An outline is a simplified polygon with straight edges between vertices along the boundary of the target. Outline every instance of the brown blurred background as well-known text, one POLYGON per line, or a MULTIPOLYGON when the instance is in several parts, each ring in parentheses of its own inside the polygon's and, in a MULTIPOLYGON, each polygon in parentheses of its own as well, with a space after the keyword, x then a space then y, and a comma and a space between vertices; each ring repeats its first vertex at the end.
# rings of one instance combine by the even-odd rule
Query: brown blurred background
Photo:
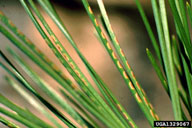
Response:
MULTIPOLYGON (((164 90, 147 57, 145 50, 148 47, 153 53, 153 49, 142 21, 133 0, 104 0, 109 17, 113 28, 124 51, 129 63, 134 71, 136 77, 146 92, 156 111, 162 120, 172 120, 173 116, 170 101, 164 90)), ((97 40, 93 33, 94 29, 82 5, 80 0, 52 0, 56 9, 80 50, 94 68, 107 84, 110 89, 126 109, 136 123, 141 128, 148 128, 149 126, 144 116, 123 80, 104 48, 97 40)), ((62 70, 67 73, 66 71, 49 49, 32 23, 18 0, 0 0, 0 8, 16 25, 20 30, 24 33, 44 51, 44 53, 57 63, 62 70)), ((7 74, 1 67, 0 69, 0 93, 8 98, 15 103, 23 107, 29 109, 39 116, 43 116, 36 111, 11 87, 6 82, 2 77, 7 74)), ((19 55, 25 59, 42 78, 52 85, 50 86, 55 87, 59 85, 29 59, 25 55, 10 43, 11 42, 0 33, 0 49, 5 52, 9 56, 5 49, 8 45, 16 50, 19 55)), ((57 36, 85 74, 88 75, 84 66, 73 49, 62 34, 47 15, 45 14, 46 19, 53 29, 57 36)), ((141 0, 143 5, 154 30, 155 30, 151 7, 149 0, 141 0)), ((89 0, 95 14, 98 16, 99 12, 96 0, 89 0)), ((0 124, 0 127, 3 128, 4 126, 0 124)))

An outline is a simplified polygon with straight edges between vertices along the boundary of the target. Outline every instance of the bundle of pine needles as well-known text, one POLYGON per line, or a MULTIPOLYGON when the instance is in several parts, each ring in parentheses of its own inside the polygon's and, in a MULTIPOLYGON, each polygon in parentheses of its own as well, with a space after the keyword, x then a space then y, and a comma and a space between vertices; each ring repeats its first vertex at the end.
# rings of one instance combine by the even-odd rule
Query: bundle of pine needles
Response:
MULTIPOLYGON (((51 77, 59 83, 58 90, 62 93, 59 93, 44 80, 20 57, 9 46, 7 50, 15 61, 14 65, 4 53, 0 50, 1 59, 0 66, 8 72, 9 76, 4 77, 12 87, 34 107, 50 121, 51 125, 38 117, 28 110, 18 106, 0 94, 0 103, 10 109, 0 106, 0 113, 1 113, 19 122, 27 127, 34 128, 51 128, 56 127, 60 128, 65 127, 74 128, 78 127, 91 128, 101 128, 100 124, 96 120, 102 122, 106 127, 113 128, 137 128, 137 125, 117 99, 113 93, 109 90, 108 86, 97 73, 84 56, 77 46, 75 42, 49 0, 37 0, 38 3, 54 22, 74 49, 87 69, 91 78, 97 86, 102 96, 95 89, 91 83, 80 69, 54 33, 42 14, 37 7, 33 0, 19 0, 44 40, 60 62, 70 74, 77 84, 77 85, 52 61, 26 36, 14 25, 11 20, 0 11, 0 32, 6 37, 19 49, 51 77), (66 116, 46 99, 41 96, 37 91, 15 66, 17 64, 26 73, 51 100, 65 111, 70 117, 66 116)), ((180 121, 184 121, 191 120, 192 114, 192 52, 191 35, 190 30, 192 26, 192 1, 174 0, 168 0, 167 4, 165 0, 151 0, 158 38, 156 39, 143 9, 139 0, 135 0, 138 9, 155 50, 155 56, 147 49, 146 51, 150 61, 154 68, 162 84, 171 100, 175 120, 180 121), (176 34, 170 34, 169 30, 167 12, 167 8, 171 8, 171 15, 170 19, 174 21, 176 34), (154 56, 158 57, 156 60, 154 56)), ((136 78, 113 31, 102 0, 97 0, 101 15, 97 20, 87 0, 82 0, 82 3, 96 31, 96 35, 105 48, 116 67, 120 73, 131 93, 151 126, 153 128, 153 122, 160 120, 141 85, 136 78), (96 21, 99 20, 100 24, 96 21)), ((13 128, 20 128, 4 116, 0 116, 0 120, 5 126, 13 128)))

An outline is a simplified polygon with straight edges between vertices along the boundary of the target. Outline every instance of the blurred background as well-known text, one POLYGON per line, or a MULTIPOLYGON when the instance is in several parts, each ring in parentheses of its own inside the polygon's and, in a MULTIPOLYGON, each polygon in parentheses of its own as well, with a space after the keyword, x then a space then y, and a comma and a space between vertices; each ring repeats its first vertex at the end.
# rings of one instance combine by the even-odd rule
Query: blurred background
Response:
MULTIPOLYGON (((114 31, 119 41, 120 45, 124 51, 129 63, 133 70, 137 79, 146 92, 156 111, 162 120, 173 120, 173 115, 170 101, 147 57, 146 52, 146 48, 148 48, 153 52, 153 48, 138 11, 134 2, 134 0, 104 0, 107 11, 114 31)), ((94 29, 82 5, 80 0, 51 0, 67 28, 78 46, 80 50, 94 68, 107 84, 109 88, 126 109, 136 123, 141 128, 148 128, 149 126, 147 121, 130 92, 112 61, 102 45, 94 35, 94 29)), ((23 33, 25 34, 52 60, 70 77, 70 76, 51 51, 43 40, 33 24, 30 20, 23 8, 18 0, 0 0, 0 10, 4 12, 23 33)), ((44 119, 43 115, 40 114, 30 105, 4 80, 3 76, 8 74, 0 67, 0 93, 18 105, 22 106, 23 108, 27 108, 44 119)), ((45 80, 53 87, 57 89, 58 84, 35 64, 30 60, 24 54, 11 44, 9 40, 7 39, 0 33, 0 49, 3 51, 12 59, 6 51, 6 46, 12 47, 21 57, 25 59, 30 66, 45 80)), ((59 30, 47 15, 42 11, 46 19, 51 27, 72 57, 86 75, 88 74, 84 66, 73 49, 59 30)), ((155 31, 154 19, 153 19, 150 0, 141 0, 141 1, 154 30, 155 31)), ((96 0, 89 0, 89 1, 94 13, 98 16, 99 15, 99 11, 96 0)), ((4 126, 0 124, 0 128, 4 128, 4 126)), ((32 81, 32 85, 36 86, 32 81)))

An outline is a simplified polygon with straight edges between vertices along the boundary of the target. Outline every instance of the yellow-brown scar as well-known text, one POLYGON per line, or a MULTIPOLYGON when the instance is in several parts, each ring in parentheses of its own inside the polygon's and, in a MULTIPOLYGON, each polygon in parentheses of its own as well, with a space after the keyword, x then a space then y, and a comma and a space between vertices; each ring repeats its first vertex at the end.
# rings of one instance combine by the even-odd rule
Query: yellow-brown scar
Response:
POLYGON ((56 45, 58 50, 61 51, 62 49, 60 45, 58 44, 56 45))
POLYGON ((135 89, 131 81, 129 83, 130 88, 133 90, 135 89))
POLYGON ((69 63, 69 64, 72 69, 74 69, 74 66, 72 62, 69 63))
POLYGON ((135 76, 132 70, 131 73, 131 74, 135 80, 135 76))
POLYGON ((64 73, 62 72, 61 74, 64 79, 68 79, 64 73))
POLYGON ((21 31, 17 29, 17 33, 21 36, 25 35, 21 32, 21 31))
POLYGON ((152 110, 150 110, 151 115, 155 118, 155 116, 152 110))
MULTIPOLYGON (((44 55, 44 60, 49 63, 51 62, 49 58, 45 56, 44 55)), ((54 64, 53 63, 53 65, 54 65, 54 64)))
POLYGON ((64 59, 68 61, 69 59, 67 55, 65 54, 63 54, 64 59))
POLYGON ((155 114, 156 119, 159 120, 159 119, 158 115, 155 114))
POLYGON ((144 96, 146 95, 145 91, 142 89, 141 89, 144 96))
POLYGON ((117 103, 117 107, 120 109, 118 110, 122 110, 121 106, 118 104, 117 103))
POLYGON ((76 69, 75 72, 77 75, 78 76, 80 77, 80 74, 76 69))
POLYGON ((107 48, 110 49, 111 49, 111 47, 108 41, 107 44, 107 48))
POLYGON ((71 84, 71 86, 73 89, 77 89, 77 86, 75 84, 71 84))
POLYGON ((141 103, 142 102, 140 97, 139 96, 137 92, 135 95, 135 96, 139 103, 140 102, 141 103))
POLYGON ((152 105, 153 104, 149 104, 150 108, 153 109, 154 109, 152 105))
POLYGON ((51 35, 51 39, 54 41, 52 42, 56 42, 57 41, 54 35, 51 35))
POLYGON ((13 27, 14 27, 16 26, 12 23, 13 22, 9 20, 9 22, 8 20, 9 24, 13 27))
POLYGON ((114 37, 115 42, 118 46, 119 44, 116 37, 114 37))
POLYGON ((126 61, 126 64, 130 70, 130 64, 129 66, 128 61, 126 61))
POLYGON ((64 79, 68 79, 66 75, 62 72, 61 73, 61 74, 64 79))
POLYGON ((89 5, 88 9, 91 14, 93 14, 93 12, 90 6, 89 5))
POLYGON ((128 77, 125 71, 123 71, 123 75, 127 80, 128 78, 128 77))
POLYGON ((128 117, 124 112, 123 114, 126 119, 128 119, 128 117))
POLYGON ((61 70, 54 64, 54 65, 51 66, 54 68, 54 70, 59 71, 61 70))
POLYGON ((83 79, 82 78, 83 83, 87 86, 88 86, 87 82, 83 79))
POLYGON ((141 89, 141 88, 138 82, 136 80, 136 84, 139 89, 140 91, 141 89))
POLYGON ((103 32, 101 32, 101 35, 104 40, 105 38, 105 36, 103 32))
MULTIPOLYGON (((32 44, 32 42, 26 37, 25 36, 25 40, 28 44, 32 44)), ((20 35, 24 33, 19 33, 20 35)))
POLYGON ((133 123, 129 121, 129 125, 130 124, 132 128, 134 128, 134 127, 133 123))
POLYGON ((122 68, 122 66, 120 62, 121 61, 117 61, 117 64, 119 68, 122 68))
POLYGON ((125 56, 123 51, 124 50, 120 49, 120 52, 122 56, 125 56))
POLYGON ((37 48, 35 48, 35 51, 40 54, 42 54, 42 52, 37 48))
POLYGON ((94 21, 96 25, 97 27, 98 25, 97 20, 95 18, 94 21))
POLYGON ((144 101, 148 106, 148 103, 145 97, 144 96, 144 101))
POLYGON ((30 40, 26 37, 25 36, 25 41, 29 44, 34 46, 34 44, 30 41, 32 40, 30 40))
POLYGON ((112 52, 112 55, 114 59, 118 59, 117 58, 114 52, 112 52))

